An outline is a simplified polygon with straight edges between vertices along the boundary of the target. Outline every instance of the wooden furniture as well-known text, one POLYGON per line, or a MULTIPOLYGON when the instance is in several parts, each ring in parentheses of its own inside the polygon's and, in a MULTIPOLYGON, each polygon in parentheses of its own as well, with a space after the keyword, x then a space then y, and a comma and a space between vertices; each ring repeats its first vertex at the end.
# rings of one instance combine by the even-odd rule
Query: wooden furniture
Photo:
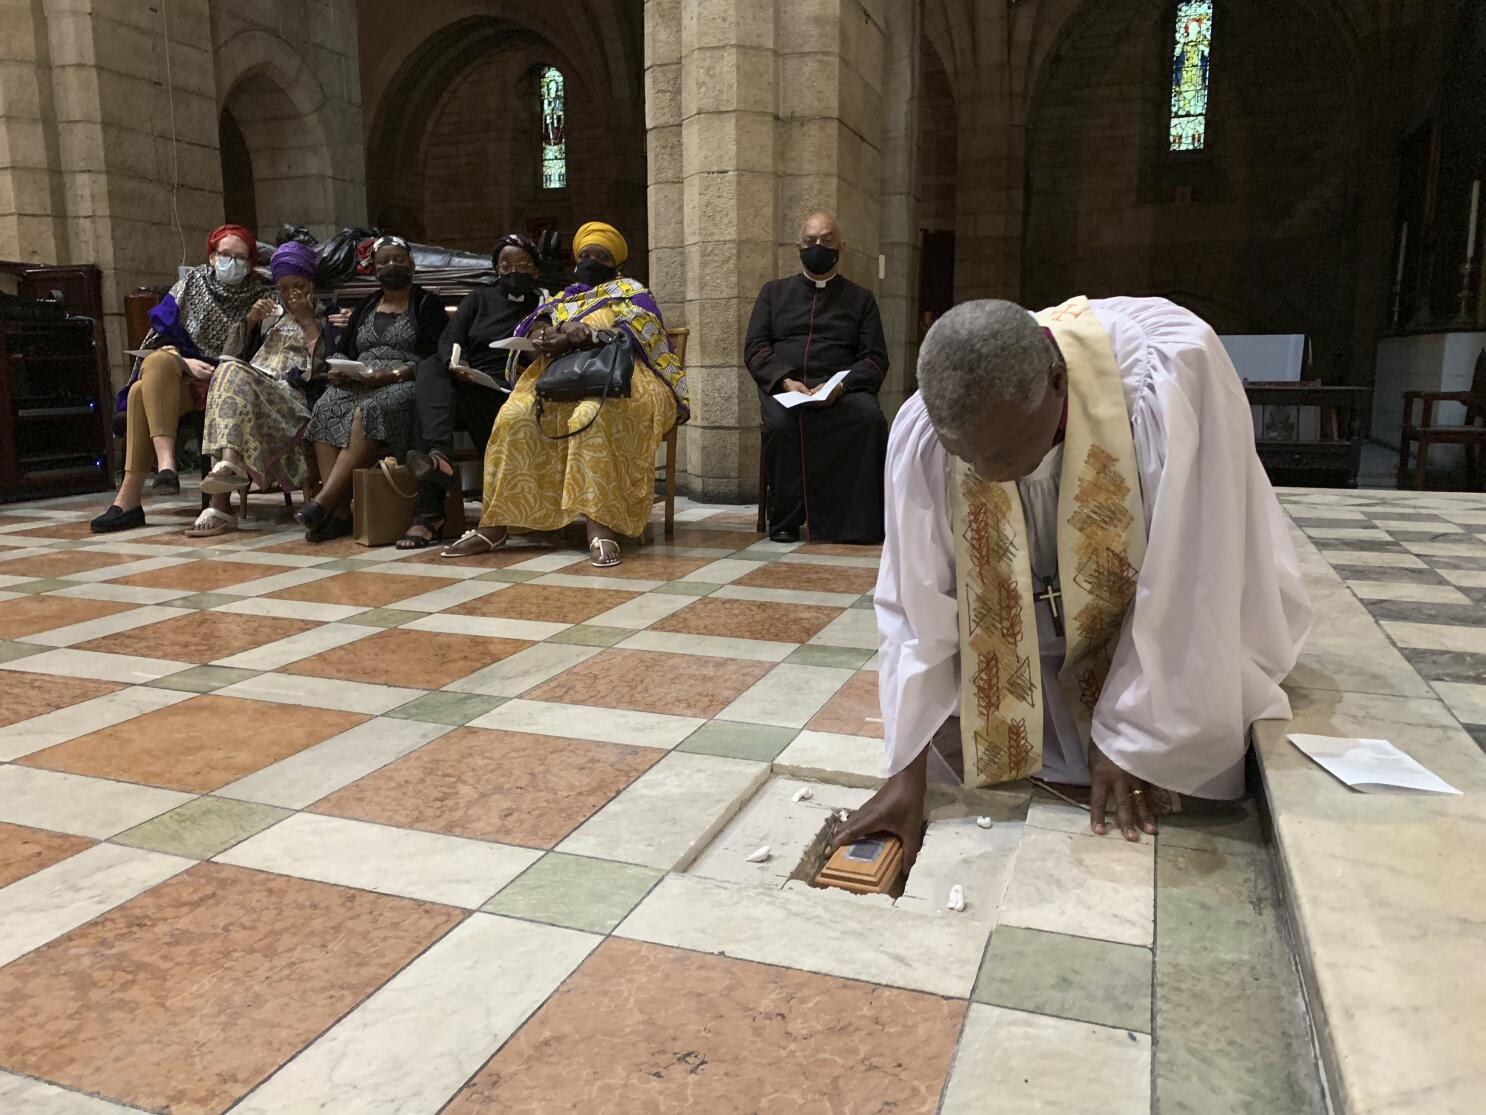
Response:
POLYGON ((1244 388, 1251 406, 1296 408, 1297 419, 1286 437, 1256 437, 1256 451, 1272 481, 1311 484, 1324 479, 1342 487, 1356 488, 1360 469, 1369 393, 1364 387, 1328 386, 1304 382, 1295 384, 1245 383, 1244 388), (1298 418, 1301 408, 1316 408, 1319 417, 1313 429, 1302 429, 1298 418))
POLYGON ((1425 490, 1430 447, 1435 444, 1460 445, 1465 449, 1470 490, 1486 490, 1486 472, 1483 468, 1483 451, 1486 447, 1486 348, 1476 358, 1471 388, 1463 392, 1405 392, 1397 484, 1399 488, 1425 490), (1459 425, 1435 425, 1433 408, 1440 403, 1459 403, 1465 406, 1464 423, 1459 425), (1410 444, 1416 442, 1416 461, 1411 486, 1408 463, 1410 444), (1414 422, 1415 402, 1421 404, 1422 412, 1418 421, 1414 422))
MULTIPOLYGON (((664 536, 668 539, 674 537, 675 502, 677 483, 677 456, 679 421, 670 428, 665 436, 665 463, 661 471, 664 487, 664 536)), ((686 326, 667 330, 672 349, 684 369, 690 329, 686 326)))
POLYGON ((110 457, 112 396, 102 322, 99 270, 92 266, 55 267, 0 261, 0 272, 9 278, 16 297, 0 300, 0 502, 107 490, 111 485, 110 457))

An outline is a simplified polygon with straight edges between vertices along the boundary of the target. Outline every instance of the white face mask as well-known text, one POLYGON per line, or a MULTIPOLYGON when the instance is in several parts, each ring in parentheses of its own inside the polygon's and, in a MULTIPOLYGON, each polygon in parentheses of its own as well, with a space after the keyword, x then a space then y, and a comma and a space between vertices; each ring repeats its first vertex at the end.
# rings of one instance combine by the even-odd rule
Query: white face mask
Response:
POLYGON ((218 280, 227 285, 236 285, 244 280, 248 272, 248 265, 245 260, 224 256, 217 256, 214 265, 215 273, 218 280))

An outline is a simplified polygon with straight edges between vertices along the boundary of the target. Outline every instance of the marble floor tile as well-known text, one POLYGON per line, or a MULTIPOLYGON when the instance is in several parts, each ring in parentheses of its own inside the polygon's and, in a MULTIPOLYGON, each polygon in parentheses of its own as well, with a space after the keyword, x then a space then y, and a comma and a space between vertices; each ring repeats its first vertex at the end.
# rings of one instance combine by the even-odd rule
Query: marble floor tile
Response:
POLYGON ((741 549, 754 544, 761 540, 764 536, 751 531, 679 527, 670 541, 677 546, 689 546, 709 548, 724 548, 731 551, 741 549))
POLYGON ((879 644, 875 612, 865 609, 850 609, 844 612, 825 628, 808 641, 813 645, 824 646, 860 648, 875 651, 879 644))
POLYGON ((120 559, 115 555, 86 550, 62 550, 38 553, 30 556, 4 560, 0 567, 7 576, 21 576, 33 579, 56 578, 80 572, 118 565, 120 559))
POLYGON ((1395 552, 1330 549, 1322 549, 1322 554, 1333 566, 1383 566, 1401 568, 1426 568, 1425 563, 1412 554, 1404 552, 1395 552))
POLYGON ((1454 569, 1441 569, 1437 572, 1447 580, 1458 586, 1468 588, 1486 588, 1486 569, 1478 570, 1454 569))
POLYGON ((0 822, 0 889, 62 861, 92 846, 93 841, 80 837, 24 826, 0 822))
POLYGON ((513 569, 490 574, 490 579, 497 579, 524 576, 536 587, 558 587, 584 590, 594 587, 637 594, 650 592, 664 582, 634 577, 607 576, 600 582, 591 577, 575 575, 568 572, 543 573, 525 572, 513 569))
POLYGON ((685 575, 687 580, 700 583, 722 585, 735 582, 740 578, 758 569, 760 562, 733 558, 724 558, 706 563, 685 575))
POLYGON ((795 554, 801 556, 818 556, 841 557, 863 559, 880 559, 884 548, 880 545, 865 545, 834 543, 807 543, 794 550, 795 554))
POLYGON ((800 728, 810 721, 817 713, 853 675, 851 671, 822 667, 779 665, 717 714, 720 719, 800 728))
POLYGON ((1434 689, 1460 722, 1467 725, 1486 725, 1486 684, 1436 681, 1432 683, 1434 689))
POLYGON ((700 718, 534 701, 514 698, 505 702, 489 713, 471 722, 471 726, 653 748, 669 749, 685 739, 705 723, 700 718))
POLYGON ((1152 1012, 1152 955, 1149 949, 1106 941, 1004 926, 994 931, 972 998, 984 1004, 1150 1034, 1152 1012))
POLYGON ((853 675, 805 726, 813 731, 882 739, 884 735, 883 719, 878 692, 878 676, 871 672, 860 672, 853 675))
POLYGON ((392 762, 447 733, 447 725, 376 717, 221 788, 217 795, 299 810, 392 762))
POLYGON ((535 642, 546 639, 563 631, 567 625, 561 623, 471 616, 448 612, 428 615, 404 625, 408 629, 493 638, 514 639, 535 642))
POLYGON ((1486 548, 1480 542, 1406 542, 1402 544, 1413 554, 1425 557, 1447 557, 1475 559, 1486 563, 1486 548))
POLYGON ((1001 924, 1150 947, 1153 937, 1154 842, 1148 837, 1135 844, 1113 834, 1102 837, 1058 832, 1029 826, 1025 830, 1003 906, 1001 924))
POLYGON ((1182 812, 1158 819, 1157 854, 1159 859, 1163 849, 1188 849, 1234 855, 1264 856, 1269 854, 1269 847, 1263 831, 1258 804, 1252 797, 1235 801, 1215 801, 1185 798, 1182 812))
POLYGON ((206 559, 181 562, 162 568, 111 578, 111 583, 144 588, 180 590, 194 593, 213 592, 266 580, 293 569, 292 565, 249 564, 244 562, 206 559))
POLYGON ((312 621, 320 623, 336 622, 349 619, 368 609, 357 605, 327 604, 281 599, 271 596, 256 597, 236 597, 229 603, 218 606, 216 610, 230 615, 253 616, 265 616, 312 621))
POLYGON ((0 639, 21 639, 107 617, 130 613, 136 609, 134 605, 93 600, 83 600, 43 595, 30 595, 0 601, 0 639))
POLYGON ((125 1115, 134 1110, 41 1081, 29 1079, 0 1071, 0 1110, 22 1112, 26 1115, 125 1115))
POLYGON ((606 649, 523 694, 526 700, 543 701, 706 718, 712 717, 770 671, 767 663, 699 656, 618 649, 606 649))
POLYGON ((76 644, 74 650, 136 656, 169 655, 173 660, 196 663, 218 662, 226 665, 260 669, 271 668, 232 660, 247 652, 317 630, 319 625, 305 620, 233 615, 208 611, 184 612, 173 608, 163 620, 76 644))
POLYGON ((552 643, 601 647, 612 646, 634 635, 633 629, 585 624, 576 624, 545 640, 552 643))
POLYGON ((525 564, 535 558, 552 555, 553 551, 549 546, 521 544, 519 538, 514 540, 502 549, 472 557, 456 559, 442 559, 442 547, 431 547, 421 552, 415 552, 399 562, 413 568, 428 565, 443 569, 458 569, 499 570, 525 564))
POLYGON ((780 890, 746 888, 688 875, 669 874, 614 932, 615 936, 744 959, 945 996, 969 997, 991 927, 967 918, 904 912, 839 891, 820 890, 795 882, 780 890))
POLYGON ((600 649, 588 646, 564 644, 539 644, 533 645, 449 684, 450 689, 461 692, 507 697, 519 696, 600 653, 600 649))
POLYGON ((424 689, 437 689, 511 657, 533 644, 510 639, 490 639, 413 630, 395 629, 382 631, 310 657, 303 657, 283 667, 284 673, 424 689))
POLYGON ((79 583, 67 588, 58 589, 52 594, 63 598, 96 600, 141 605, 172 604, 192 594, 176 589, 156 589, 133 587, 106 582, 94 583, 79 583))
POLYGON ((237 598, 253 598, 271 595, 286 590, 315 583, 332 577, 336 574, 325 566, 291 567, 274 573, 274 567, 244 565, 237 562, 223 562, 224 565, 236 565, 239 569, 247 571, 245 575, 240 575, 238 581, 215 590, 210 590, 237 598))
MULTIPOLYGON (((576 573, 579 562, 579 554, 575 549, 566 548, 557 550, 547 549, 534 551, 526 556, 518 563, 514 563, 511 567, 526 571, 542 573, 571 569, 576 573)), ((586 559, 581 564, 586 566, 586 559)))
POLYGON ((589 588, 568 588, 559 586, 527 584, 503 585, 498 582, 482 582, 498 590, 450 609, 453 613, 501 619, 522 620, 562 624, 586 623, 596 616, 637 598, 636 594, 597 587, 589 588))
POLYGON ((302 705, 319 709, 375 715, 380 715, 404 704, 421 694, 416 689, 274 673, 265 673, 219 690, 217 695, 292 705, 302 705))
MULTIPOLYGON (((145 687, 131 687, 0 728, 0 761, 16 760, 41 750, 176 704, 188 698, 186 694, 145 687)), ((23 684, 32 684, 27 675, 20 675, 23 684)), ((44 680, 50 682, 57 680, 43 676, 44 680)))
POLYGON ((796 644, 747 638, 673 633, 651 629, 633 633, 619 645, 621 649, 654 651, 775 663, 785 660, 796 648, 796 644))
MULTIPOLYGON (((400 600, 395 604, 398 609, 428 613, 435 613, 476 601, 500 590, 502 586, 496 582, 473 579, 461 579, 451 582, 445 581, 443 587, 400 600)), ((406 575, 411 571, 399 570, 399 575, 406 575)))
POLYGON ((1313 539, 1325 541, 1335 540, 1342 541, 1360 540, 1383 541, 1391 541, 1391 536, 1384 530, 1367 527, 1328 527, 1308 525, 1304 527, 1305 533, 1313 539))
POLYGON ((121 687, 116 683, 59 678, 43 674, 14 673, 4 678, 5 684, 0 689, 0 726, 11 725, 117 691, 121 687))
MULTIPOLYGON (((188 859, 100 843, 7 886, 0 894, 0 989, 7 984, 5 966, 192 866, 188 859)), ((16 1025, 15 1014, 30 1000, 12 983, 4 999, 8 1007, 0 1023, 0 1064, 25 1071, 25 1067, 4 1056, 6 1030, 16 1025)))
POLYGON ((940 1115, 1026 1115, 1030 1112, 1097 1112, 1101 1115, 1150 1115, 1151 1041, 1146 1036, 1127 1031, 974 1003, 970 1008, 940 1115))
POLYGON ((765 641, 797 644, 809 641, 842 613, 839 609, 814 606, 801 606, 726 599, 711 596, 695 600, 682 609, 654 625, 656 631, 730 638, 756 639, 765 641))
POLYGON ((859 599, 859 595, 816 591, 749 587, 736 584, 719 586, 711 595, 718 599, 753 601, 762 603, 843 608, 853 607, 859 599))
MULTIPOLYGON (((455 909, 205 862, 184 872, 0 970, 0 999, 19 1005, 0 1020, 0 1062, 12 1069, 137 1106, 181 1112, 222 1112, 456 924, 462 915, 455 909)), ((112 847, 119 856, 148 857, 157 874, 186 861, 112 847)))
POLYGON ((1415 649, 1470 653, 1486 653, 1486 628, 1439 624, 1398 621, 1383 621, 1381 626, 1400 647, 1415 649))
POLYGON ((103 840, 189 800, 191 795, 168 790, 15 765, 0 765, 0 820, 103 840))
POLYGON ((771 1111, 934 1114, 966 1008, 961 1002, 731 959, 612 939, 603 943, 445 1109, 452 1115, 545 1110, 692 1111, 727 1115, 771 1111))
POLYGON ((362 607, 384 607, 446 587, 449 581, 438 577, 393 576, 369 572, 345 572, 313 583, 285 589, 271 595, 276 599, 362 607))
POLYGON ((1411 519, 1372 519, 1373 525, 1379 529, 1395 533, 1407 533, 1415 535, 1429 534, 1434 535, 1459 534, 1464 533, 1464 528, 1456 524, 1444 521, 1437 516, 1430 516, 1411 519))
POLYGON ((905 883, 903 894, 895 904, 898 909, 926 914, 942 914, 947 908, 952 889, 959 885, 965 905, 961 916, 992 925, 996 924, 1015 862, 1025 824, 1021 821, 996 817, 988 830, 979 827, 976 812, 966 812, 961 807, 932 815, 919 856, 905 883))
POLYGON ((608 933, 635 907, 665 872, 626 863, 551 852, 541 858, 481 908, 487 912, 596 933, 608 933))
POLYGON ((841 648, 806 644, 795 649, 784 661, 792 665, 821 666, 856 670, 865 668, 873 655, 865 649, 841 648))
POLYGON ((675 594, 648 593, 595 616, 592 621, 597 626, 638 630, 643 629, 685 607, 689 601, 687 597, 675 594))
POLYGON ((701 851, 768 777, 767 765, 706 755, 670 752, 557 845, 559 851, 622 861, 665 870, 681 870, 701 851))
POLYGON ((698 728, 676 747, 676 751, 742 759, 766 763, 773 762, 798 734, 794 729, 762 725, 712 720, 698 728))
POLYGON ((600 582, 612 578, 632 580, 637 579, 659 582, 686 579, 710 563, 705 559, 646 556, 643 552, 638 554, 626 554, 621 565, 603 569, 596 568, 590 565, 586 557, 574 564, 559 568, 568 575, 589 578, 597 578, 600 582))
POLYGON ((259 671, 207 665, 201 665, 148 682, 151 687, 198 693, 212 692, 255 676, 259 671))
POLYGON ((531 849, 309 813, 300 813, 216 855, 217 862, 470 909, 475 909, 532 864, 542 853, 531 849))
POLYGON ((507 698, 452 692, 430 692, 390 711, 387 717, 455 726, 461 726, 479 718, 506 702, 507 698))
POLYGON ((188 802, 171 811, 115 836, 113 842, 127 846, 199 860, 211 858, 290 815, 289 811, 259 804, 205 796, 188 802))
POLYGON ((436 1111, 508 1039, 600 942, 595 936, 498 917, 476 916, 456 927, 234 1109, 236 1115, 394 1115, 436 1111), (428 1055, 428 1034, 439 1034, 438 1056, 428 1055))
POLYGON ((666 582, 650 590, 656 593, 696 597, 706 596, 717 590, 720 586, 699 582, 682 580, 666 582))
POLYGON ((800 732, 795 738, 775 759, 775 769, 793 776, 823 780, 843 785, 877 787, 887 775, 886 754, 883 741, 876 739, 805 730, 800 732))
POLYGON ((869 568, 847 567, 790 561, 771 562, 756 566, 746 575, 735 581, 738 586, 829 593, 856 596, 873 591, 877 580, 877 566, 874 560, 869 568))
POLYGON ((468 727, 459 728, 314 804, 316 813, 533 848, 551 848, 651 767, 663 753, 652 749, 468 727))
POLYGON ((1446 585, 1422 584, 1404 582, 1348 580, 1347 585, 1356 595, 1365 600, 1378 600, 1443 604, 1471 605, 1470 599, 1456 589, 1446 585))

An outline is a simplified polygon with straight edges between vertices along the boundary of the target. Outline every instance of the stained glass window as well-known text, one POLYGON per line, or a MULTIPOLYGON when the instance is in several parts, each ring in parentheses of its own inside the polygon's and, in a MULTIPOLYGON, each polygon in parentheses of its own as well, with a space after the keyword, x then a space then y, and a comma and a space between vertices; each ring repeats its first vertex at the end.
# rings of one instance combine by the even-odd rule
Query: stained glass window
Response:
POLYGON ((1210 73, 1210 55, 1214 0, 1182 0, 1177 7, 1171 93, 1170 150, 1175 151, 1194 151, 1204 148, 1210 73))
POLYGON ((567 185, 567 168, 566 161, 564 76, 558 69, 549 66, 542 69, 540 75, 542 150, 542 187, 548 189, 562 189, 567 185))

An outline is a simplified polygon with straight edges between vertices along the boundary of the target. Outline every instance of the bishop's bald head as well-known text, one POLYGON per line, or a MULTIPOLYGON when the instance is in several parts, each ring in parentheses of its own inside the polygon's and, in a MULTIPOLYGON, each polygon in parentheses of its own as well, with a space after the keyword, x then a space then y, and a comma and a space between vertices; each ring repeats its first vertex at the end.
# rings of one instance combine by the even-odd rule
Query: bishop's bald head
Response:
POLYGON ((919 391, 935 431, 948 450, 974 468, 984 480, 1000 482, 1016 480, 1031 474, 1056 441, 1067 391, 1066 365, 1056 346, 1028 310, 1004 300, 977 300, 955 306, 934 323, 921 344, 917 370, 919 391))

